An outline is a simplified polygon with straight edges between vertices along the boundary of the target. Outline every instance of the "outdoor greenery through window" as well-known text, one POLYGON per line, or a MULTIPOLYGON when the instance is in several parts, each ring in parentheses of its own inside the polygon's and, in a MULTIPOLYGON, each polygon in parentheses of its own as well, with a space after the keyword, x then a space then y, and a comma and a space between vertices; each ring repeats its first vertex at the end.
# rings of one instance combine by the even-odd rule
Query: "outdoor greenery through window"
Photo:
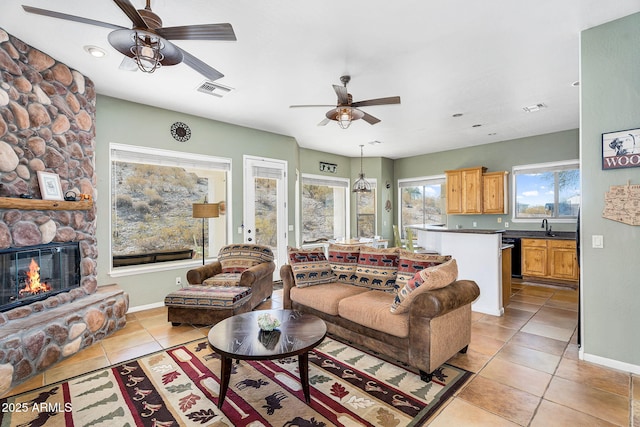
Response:
POLYGON ((339 239, 347 237, 348 200, 349 188, 349 183, 347 179, 331 178, 302 174, 302 230, 301 234, 302 242, 313 242, 319 239, 339 239))
MULTIPOLYGON (((203 219, 192 217, 192 203, 215 202, 226 201, 226 184, 230 161, 208 156, 139 147, 111 144, 111 230, 112 268, 196 258, 202 258, 203 238, 203 219)), ((207 256, 215 255, 220 247, 226 240, 226 229, 223 218, 204 219, 204 245, 207 256)))
POLYGON ((544 218, 555 219, 575 219, 578 215, 578 210, 581 202, 580 187, 580 173, 578 160, 566 162, 557 162, 544 164, 516 166, 513 168, 514 184, 514 199, 515 203, 514 218, 523 220, 544 218))
POLYGON ((431 177, 425 177, 402 180, 398 181, 400 204, 401 231, 407 226, 446 225, 446 198, 445 183, 446 181, 444 176, 435 176, 431 177))
POLYGON ((371 192, 356 193, 356 207, 357 229, 357 237, 373 238, 376 234, 376 181, 369 179, 367 180, 371 186, 371 192))

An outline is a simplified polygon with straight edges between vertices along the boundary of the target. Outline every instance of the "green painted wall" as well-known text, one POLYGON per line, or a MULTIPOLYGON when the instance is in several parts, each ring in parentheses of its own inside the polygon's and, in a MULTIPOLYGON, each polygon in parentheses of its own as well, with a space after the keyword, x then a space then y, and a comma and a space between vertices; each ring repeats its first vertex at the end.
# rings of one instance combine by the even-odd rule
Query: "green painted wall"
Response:
MULTIPOLYGON (((96 130, 96 172, 98 177, 97 190, 97 236, 99 256, 97 281, 101 285, 116 283, 130 295, 130 302, 133 307, 161 302, 166 294, 175 289, 175 277, 181 276, 184 282, 188 268, 118 277, 109 277, 109 223, 110 219, 109 174, 109 143, 116 143, 211 155, 232 159, 232 215, 223 217, 232 224, 230 239, 235 242, 242 241, 242 236, 237 233, 237 229, 243 222, 243 155, 261 156, 288 161, 288 189, 293 192, 295 181, 295 171, 298 166, 298 145, 293 138, 229 124, 104 96, 97 97, 96 130), (187 143, 179 143, 172 138, 169 131, 171 124, 180 120, 191 126, 192 138, 187 143)), ((294 203, 288 203, 289 224, 294 224, 294 203)), ((290 232, 290 243, 294 237, 290 232)))
MULTIPOLYGON (((400 179, 424 176, 443 175, 445 170, 449 170, 469 167, 486 166, 488 172, 495 171, 508 171, 511 191, 512 167, 518 165, 532 164, 568 160, 574 160, 579 158, 579 134, 578 129, 512 140, 406 158, 396 160, 394 164, 395 176, 395 182, 400 179)), ((448 227, 462 226, 464 228, 471 228, 474 220, 477 224, 477 228, 494 229, 503 229, 505 220, 510 223, 510 229, 523 230, 538 230, 538 223, 516 223, 511 220, 511 205, 508 215, 448 215, 448 227), (503 222, 496 222, 499 216, 503 222)), ((553 229, 557 231, 575 231, 575 223, 552 223, 553 229)), ((509 199, 510 205, 512 197, 510 192, 509 199)), ((397 211, 394 216, 397 222, 397 211)))
POLYGON ((640 372, 640 342, 637 329, 640 306, 639 287, 640 267, 640 227, 627 225, 602 218, 604 195, 611 185, 640 184, 640 168, 601 170, 601 134, 620 130, 640 128, 640 50, 637 45, 640 38, 640 14, 635 14, 585 31, 581 38, 581 155, 583 175, 583 192, 581 230, 582 238, 582 290, 584 321, 584 335, 583 348, 586 358, 602 358, 633 365, 636 373, 640 372), (604 249, 593 249, 590 244, 592 235, 604 235, 604 249))

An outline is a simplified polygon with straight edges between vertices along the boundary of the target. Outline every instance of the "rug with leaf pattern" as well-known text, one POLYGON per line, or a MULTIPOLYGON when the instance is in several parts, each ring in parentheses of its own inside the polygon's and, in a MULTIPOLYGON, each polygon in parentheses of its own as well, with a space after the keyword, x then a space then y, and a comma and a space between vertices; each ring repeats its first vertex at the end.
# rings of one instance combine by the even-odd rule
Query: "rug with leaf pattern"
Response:
POLYGON ((268 361, 243 361, 234 364, 229 387, 222 410, 217 408, 219 387, 220 359, 209 347, 206 340, 197 341, 78 377, 71 380, 0 400, 0 426, 36 427, 41 426, 263 426, 302 427, 341 426, 372 426, 391 427, 420 425, 470 377, 470 372, 446 364, 437 370, 431 383, 424 383, 418 375, 400 365, 387 362, 372 354, 328 337, 309 354, 310 405, 306 405, 299 379, 297 358, 268 361))

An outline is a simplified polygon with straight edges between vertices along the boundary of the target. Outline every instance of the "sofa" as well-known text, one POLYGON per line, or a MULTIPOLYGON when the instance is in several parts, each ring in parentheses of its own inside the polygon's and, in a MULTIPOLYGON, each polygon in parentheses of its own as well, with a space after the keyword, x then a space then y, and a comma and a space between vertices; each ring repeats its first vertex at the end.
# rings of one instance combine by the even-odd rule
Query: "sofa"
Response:
POLYGON ((173 292, 166 296, 164 302, 168 309, 168 321, 175 325, 183 323, 199 325, 212 325, 230 316, 250 311, 272 295, 273 289, 274 255, 268 246, 253 244, 233 244, 221 247, 216 261, 188 271, 186 277, 189 285, 173 292))
POLYGON ((355 246, 330 245, 328 259, 322 251, 289 249, 289 263, 281 266, 280 273, 283 284, 283 307, 317 315, 325 321, 330 334, 364 347, 416 368, 424 381, 429 382, 438 368, 458 352, 466 353, 471 337, 471 304, 480 294, 480 289, 473 280, 458 280, 456 260, 448 256, 433 254, 419 254, 397 248, 386 249, 355 246))

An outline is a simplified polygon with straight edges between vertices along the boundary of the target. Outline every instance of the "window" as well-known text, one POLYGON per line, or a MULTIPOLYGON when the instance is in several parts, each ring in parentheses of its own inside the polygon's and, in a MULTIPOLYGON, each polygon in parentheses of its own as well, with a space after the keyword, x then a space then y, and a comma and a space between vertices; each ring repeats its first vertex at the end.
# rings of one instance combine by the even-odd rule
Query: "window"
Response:
POLYGON ((202 219, 192 217, 192 204, 207 201, 214 203, 226 200, 228 175, 230 160, 201 155, 116 144, 111 144, 111 232, 112 268, 116 269, 149 264, 180 260, 202 259, 203 245, 208 257, 214 255, 226 241, 226 228, 224 218, 226 203, 220 211, 220 218, 202 219))
POLYGON ((446 225, 446 196, 445 185, 446 181, 444 176, 433 176, 431 177, 423 177, 404 180, 399 180, 398 184, 399 188, 400 224, 401 231, 407 226, 446 225))
POLYGON ((347 237, 349 208, 348 207, 349 182, 347 179, 333 178, 303 174, 302 179, 302 231, 301 235, 303 243, 315 241, 319 239, 339 239, 347 237))
POLYGON ((531 221, 536 221, 542 218, 576 220, 581 199, 580 192, 580 173, 578 160, 572 161, 548 163, 542 164, 517 166, 513 166, 514 186, 514 220, 531 221))
POLYGON ((356 193, 356 209, 357 231, 357 237, 361 237, 370 238, 376 236, 376 181, 372 179, 368 179, 372 191, 365 193, 356 193))

